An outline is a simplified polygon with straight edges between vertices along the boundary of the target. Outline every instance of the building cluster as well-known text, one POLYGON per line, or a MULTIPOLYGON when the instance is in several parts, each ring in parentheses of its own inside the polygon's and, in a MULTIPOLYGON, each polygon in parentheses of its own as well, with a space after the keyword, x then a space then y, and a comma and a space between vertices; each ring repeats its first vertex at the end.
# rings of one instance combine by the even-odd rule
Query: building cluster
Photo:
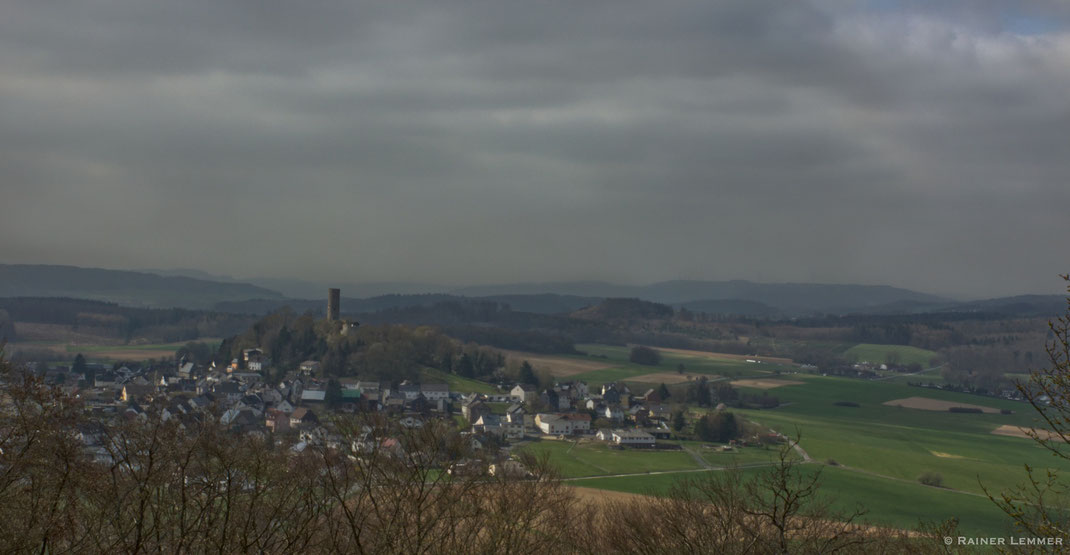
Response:
POLYGON ((128 418, 145 418, 152 414, 166 420, 176 418, 182 421, 213 418, 233 431, 244 433, 294 434, 303 444, 331 440, 329 413, 378 413, 409 427, 420 427, 430 418, 452 418, 458 411, 470 427, 467 431, 476 443, 502 445, 538 436, 584 436, 622 446, 654 447, 656 439, 668 438, 670 413, 655 389, 636 396, 625 384, 612 383, 593 388, 580 381, 560 383, 541 391, 525 383, 496 394, 453 392, 446 383, 396 383, 340 378, 333 385, 319 377, 319 361, 305 361, 275 384, 265 382, 264 373, 271 364, 260 349, 248 349, 228 365, 199 366, 186 360, 144 367, 87 365, 81 369, 39 367, 38 372, 49 382, 82 399, 87 410, 128 418))
POLYGON ((593 389, 583 382, 565 382, 539 392, 533 385, 519 384, 506 393, 496 395, 472 394, 464 397, 461 403, 461 413, 471 424, 472 434, 499 440, 514 441, 530 436, 585 436, 622 446, 643 447, 654 447, 657 439, 667 439, 671 435, 668 425, 670 411, 656 391, 651 389, 637 396, 624 384, 610 383, 593 389))

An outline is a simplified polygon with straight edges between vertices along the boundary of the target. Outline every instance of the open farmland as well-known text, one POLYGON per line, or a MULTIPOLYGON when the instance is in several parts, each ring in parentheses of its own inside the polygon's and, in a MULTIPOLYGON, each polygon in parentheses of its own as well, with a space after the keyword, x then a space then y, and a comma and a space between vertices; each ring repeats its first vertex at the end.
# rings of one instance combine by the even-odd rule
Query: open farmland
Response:
POLYGON ((800 385, 805 382, 794 380, 773 379, 749 379, 735 380, 730 382, 733 386, 760 389, 772 389, 785 386, 794 385, 800 385))
POLYGON ((762 363, 770 363, 782 365, 790 365, 794 362, 787 358, 752 355, 745 355, 721 353, 672 348, 658 347, 657 349, 666 355, 670 354, 680 357, 685 357, 703 359, 721 360, 742 361, 754 360, 762 363))
POLYGON ((939 358, 938 353, 928 350, 915 347, 900 345, 858 344, 843 352, 844 359, 860 362, 868 362, 874 364, 882 364, 891 361, 904 365, 916 363, 926 367, 930 366, 933 360, 939 358))
MULTIPOLYGON (((901 482, 834 467, 807 465, 802 467, 807 474, 820 471, 821 497, 830 503, 832 509, 844 512, 853 511, 860 503, 869 510, 862 520, 873 525, 912 529, 922 520, 938 522, 954 516, 960 518, 960 531, 964 534, 984 536, 999 535, 1011 532, 1010 524, 1005 515, 987 499, 950 490, 925 486, 914 482, 901 482)), ((667 493, 672 484, 683 476, 701 480, 707 472, 682 474, 660 474, 647 476, 603 477, 574 480, 571 484, 582 488, 601 489, 630 494, 661 495, 667 493)), ((743 469, 744 477, 761 472, 761 468, 743 469)))
MULTIPOLYGON (((920 518, 933 521, 959 516, 964 533, 992 534, 1009 529, 1009 520, 985 495, 984 487, 998 493, 1025 482, 1024 464, 1041 469, 1055 465, 1066 473, 1070 468, 1024 437, 1020 428, 1038 426, 1032 409, 1025 403, 881 381, 796 374, 772 393, 784 403, 774 410, 731 409, 746 419, 790 435, 800 434, 802 446, 815 461, 802 465, 809 472, 822 469, 823 494, 834 500, 835 505, 847 509, 857 503, 868 509, 867 521, 880 525, 913 528, 920 518), (887 403, 923 396, 931 410, 916 410, 887 403), (943 488, 919 484, 918 477, 928 471, 941 475, 943 488), (947 411, 948 406, 969 407, 986 407, 984 413, 959 413, 947 411), (855 403, 859 406, 841 406, 837 402, 855 403)), ((749 466, 769 459, 769 452, 746 448, 736 454, 703 448, 696 442, 686 442, 690 451, 699 456, 704 463, 689 470, 665 464, 649 475, 610 477, 599 468, 596 455, 563 456, 569 447, 561 443, 551 458, 567 465, 565 472, 576 485, 635 493, 664 493, 676 478, 701 476, 706 467, 749 466)), ((774 377, 765 373, 737 385, 742 392, 758 394, 765 390, 755 386, 774 377)), ((642 469, 660 461, 647 459, 631 468, 642 469)), ((622 451, 624 455, 644 456, 640 451, 622 451)), ((691 415, 703 414, 707 409, 692 408, 691 415)), ((614 471, 628 466, 622 463, 613 466, 614 471)))
MULTIPOLYGON (((112 343, 104 342, 100 337, 85 337, 77 336, 77 339, 54 341, 27 341, 10 344, 8 351, 16 352, 23 348, 52 351, 60 359, 73 358, 79 353, 84 355, 90 361, 108 362, 123 361, 142 361, 152 359, 171 359, 175 352, 187 343, 181 342, 150 344, 124 344, 117 340, 112 343)), ((213 348, 217 347, 220 340, 211 338, 202 338, 195 341, 208 343, 213 348)))
POLYGON ((908 398, 891 400, 884 402, 885 405, 932 411, 949 411, 954 408, 978 410, 984 413, 999 413, 1000 409, 968 403, 954 401, 935 399, 924 397, 913 396, 908 398))
POLYGON ((558 356, 535 353, 529 353, 517 351, 501 350, 509 360, 518 362, 527 360, 536 371, 546 371, 555 377, 566 378, 576 375, 612 367, 612 364, 580 356, 570 356, 562 355, 558 356))
POLYGON ((601 442, 584 440, 580 441, 536 441, 521 447, 537 454, 547 454, 552 462, 564 478, 572 478, 667 471, 694 471, 703 469, 691 454, 682 450, 616 450, 601 442))
POLYGON ((793 372, 797 369, 788 362, 774 362, 756 363, 746 362, 746 356, 657 348, 662 355, 661 362, 655 366, 638 365, 629 361, 630 347, 595 344, 576 345, 578 350, 587 353, 587 360, 600 362, 606 366, 598 370, 568 375, 569 379, 583 380, 594 386, 615 381, 625 381, 641 383, 682 383, 689 375, 695 379, 702 377, 713 380, 726 378, 769 377, 778 372, 793 372), (653 382, 654 376, 663 377, 682 375, 686 378, 653 382))
POLYGON ((992 431, 992 434, 1001 435, 1020 438, 1031 439, 1030 432, 1042 439, 1057 439, 1059 436, 1050 430, 1034 428, 1024 428, 1019 426, 1007 425, 1003 425, 992 431))
POLYGON ((708 379, 719 379, 721 376, 716 376, 692 373, 688 372, 658 372, 630 377, 628 381, 657 384, 662 383, 669 385, 688 382, 704 377, 708 379))

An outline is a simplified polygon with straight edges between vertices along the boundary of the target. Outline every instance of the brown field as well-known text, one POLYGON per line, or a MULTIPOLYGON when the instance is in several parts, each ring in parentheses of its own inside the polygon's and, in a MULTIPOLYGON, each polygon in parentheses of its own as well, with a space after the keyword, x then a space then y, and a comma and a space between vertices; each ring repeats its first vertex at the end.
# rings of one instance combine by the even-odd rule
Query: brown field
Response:
POLYGON ((65 325, 21 322, 15 321, 14 326, 18 341, 41 341, 95 344, 120 343, 121 339, 117 337, 112 338, 76 331, 71 326, 65 325))
POLYGON ((664 384, 668 385, 677 384, 681 384, 699 379, 699 377, 705 377, 706 380, 719 380, 721 376, 714 374, 693 374, 689 372, 680 373, 678 372, 656 372, 652 374, 646 374, 629 377, 623 381, 628 382, 641 382, 645 384, 664 384))
POLYGON ((907 408, 935 411, 947 411, 953 407, 958 407, 976 409, 980 409, 982 412, 990 414, 998 414, 1001 410, 985 406, 920 397, 911 397, 907 398, 888 401, 882 404, 889 406, 901 406, 907 408))
POLYGON ((1047 430, 1033 428, 1029 429, 1011 425, 1002 425, 991 432, 992 434, 1031 439, 1026 430, 1031 430, 1039 434, 1040 439, 1053 439, 1058 438, 1058 434, 1047 430))
POLYGON ((625 381, 629 381, 647 383, 664 383, 668 385, 686 382, 699 379, 701 377, 705 377, 710 380, 720 379, 719 375, 670 372, 658 372, 636 376, 625 379, 625 381))
POLYGON ((671 348, 658 347, 657 350, 662 352, 694 357, 721 360, 744 361, 750 359, 770 363, 793 364, 792 360, 787 358, 730 354, 671 348))
MULTIPOLYGON (((590 505, 648 500, 653 500, 650 496, 638 494, 596 489, 594 488, 572 486, 572 490, 579 502, 585 504, 590 505)), ((853 528, 875 534, 885 534, 889 533, 904 534, 908 537, 918 537, 919 533, 912 530, 901 530, 864 524, 855 524, 853 528)), ((820 520, 808 520, 820 526, 822 523, 831 522, 820 520)))
POLYGON ((584 487, 577 487, 573 486, 572 489, 579 501, 587 503, 602 503, 618 501, 628 501, 647 498, 649 497, 638 494, 621 492, 584 487))
POLYGON ((537 370, 544 370, 556 377, 566 377, 591 371, 614 367, 613 363, 574 359, 549 355, 506 350, 502 350, 507 358, 518 362, 526 360, 537 370))
MULTIPOLYGON (((90 349, 80 351, 77 344, 54 344, 50 345, 34 344, 20 344, 16 343, 6 346, 9 352, 14 353, 24 349, 36 352, 49 351, 58 354, 60 360, 67 358, 73 359, 77 353, 82 352, 89 360, 128 361, 141 361, 151 359, 161 359, 170 358, 174 355, 173 351, 157 349, 116 348, 112 349, 95 345, 90 349)), ((176 350, 180 347, 176 346, 176 350)))
POLYGON ((771 389, 784 386, 793 385, 801 385, 805 382, 793 380, 771 379, 745 379, 735 380, 729 383, 736 386, 763 389, 771 389))

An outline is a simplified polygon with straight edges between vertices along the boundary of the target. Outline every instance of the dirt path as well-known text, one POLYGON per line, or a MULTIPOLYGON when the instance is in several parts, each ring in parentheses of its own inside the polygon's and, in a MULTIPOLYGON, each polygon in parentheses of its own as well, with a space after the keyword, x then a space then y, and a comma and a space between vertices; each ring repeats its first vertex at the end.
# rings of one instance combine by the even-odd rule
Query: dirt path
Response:
POLYGON ((708 470, 715 468, 711 465, 697 453, 689 447, 685 445, 681 444, 681 448, 693 457, 693 458, 699 465, 708 470))

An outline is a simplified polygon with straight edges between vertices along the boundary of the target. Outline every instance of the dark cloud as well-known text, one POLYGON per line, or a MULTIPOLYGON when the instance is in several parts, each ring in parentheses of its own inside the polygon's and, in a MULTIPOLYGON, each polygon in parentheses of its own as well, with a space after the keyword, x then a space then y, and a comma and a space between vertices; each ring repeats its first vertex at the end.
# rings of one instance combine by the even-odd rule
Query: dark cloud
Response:
POLYGON ((394 280, 465 283, 591 278, 635 283, 674 277, 880 283, 971 295, 1054 292, 1070 258, 1064 209, 1070 202, 1069 37, 1064 3, 949 2, 735 2, 294 2, 85 0, 78 2, 11 2, 0 21, 0 259, 12 262, 47 262, 134 268, 191 266, 222 273, 348 281, 394 280))

